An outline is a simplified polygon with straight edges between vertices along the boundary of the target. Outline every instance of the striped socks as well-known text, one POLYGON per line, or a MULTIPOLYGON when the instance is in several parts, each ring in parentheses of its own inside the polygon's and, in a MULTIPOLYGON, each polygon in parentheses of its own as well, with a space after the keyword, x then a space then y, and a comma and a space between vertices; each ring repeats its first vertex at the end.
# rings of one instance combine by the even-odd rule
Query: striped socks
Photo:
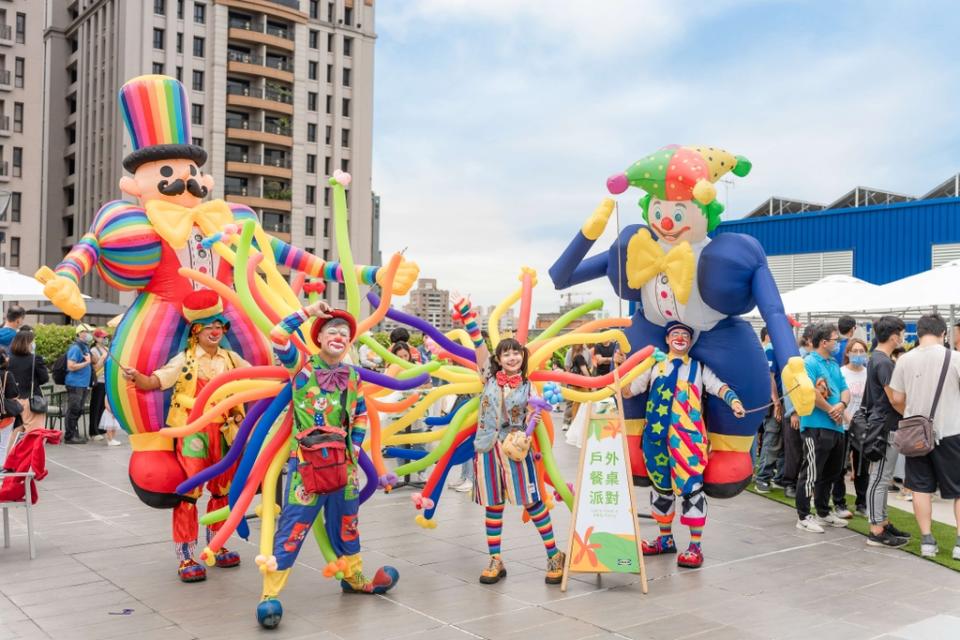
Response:
POLYGON ((700 550, 701 546, 701 541, 703 529, 703 526, 690 526, 691 543, 691 547, 696 547, 697 550, 700 550))
POLYGON ((525 508, 533 523, 537 527, 544 544, 548 558, 552 558, 558 551, 556 547, 550 514, 546 507, 542 501, 538 501, 530 505, 527 505, 525 508))
POLYGON ((501 551, 501 535, 502 531, 504 506, 486 506, 486 533, 489 552, 491 556, 499 555, 501 551))

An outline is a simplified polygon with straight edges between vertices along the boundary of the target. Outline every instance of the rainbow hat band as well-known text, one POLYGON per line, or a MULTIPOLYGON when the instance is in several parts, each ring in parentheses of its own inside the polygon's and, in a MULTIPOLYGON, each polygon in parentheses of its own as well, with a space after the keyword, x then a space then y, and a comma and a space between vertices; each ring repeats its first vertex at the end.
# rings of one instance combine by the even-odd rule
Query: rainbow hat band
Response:
POLYGON ((193 325, 207 326, 216 321, 221 322, 225 328, 229 328, 229 322, 225 317, 223 304, 219 295, 214 291, 207 289, 202 289, 189 294, 183 299, 182 313, 187 322, 193 325))
POLYGON ((714 183, 729 171, 740 177, 746 176, 753 165, 745 158, 714 147, 669 145, 632 164, 625 172, 610 177, 607 181, 608 190, 613 194, 623 193, 629 186, 638 187, 657 199, 673 201, 695 200, 703 205, 708 205, 716 199, 716 189, 714 183))
POLYGON ((132 173, 143 163, 167 159, 190 159, 201 167, 207 159, 206 150, 192 144, 189 105, 184 86, 174 78, 161 75, 145 75, 131 79, 122 86, 118 95, 121 112, 134 149, 123 161, 123 167, 132 173))

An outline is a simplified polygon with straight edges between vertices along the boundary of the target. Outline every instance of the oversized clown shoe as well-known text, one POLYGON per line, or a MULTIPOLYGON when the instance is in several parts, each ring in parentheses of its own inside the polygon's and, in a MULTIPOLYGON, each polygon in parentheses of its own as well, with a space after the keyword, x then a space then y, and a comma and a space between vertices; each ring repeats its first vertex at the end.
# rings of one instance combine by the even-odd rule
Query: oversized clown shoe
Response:
MULTIPOLYGON (((651 344, 665 351, 665 326, 680 321, 694 330, 694 344, 689 355, 709 367, 734 390, 748 410, 770 402, 769 365, 753 329, 740 316, 758 306, 770 333, 784 388, 801 416, 813 409, 814 395, 762 247, 750 236, 732 233, 707 236, 718 226, 723 207, 716 199, 715 182, 728 172, 743 178, 752 168, 747 159, 713 147, 668 145, 607 180, 608 191, 619 195, 632 185, 646 191, 639 203, 646 224, 627 225, 609 250, 586 259, 586 254, 604 231, 615 202, 607 198, 590 217, 549 272, 558 290, 606 276, 622 299, 630 301, 636 308, 627 335, 634 350, 651 344)), ((710 453, 704 474, 705 492, 712 497, 732 497, 744 489, 753 475, 750 449, 765 412, 757 410, 738 420, 723 400, 710 396, 704 402, 704 419, 709 437, 710 453)), ((625 401, 624 408, 635 484, 648 486, 640 450, 647 396, 641 394, 625 401)))
MULTIPOLYGON (((116 331, 105 370, 108 399, 112 411, 131 438, 134 455, 131 466, 157 458, 156 472, 139 473, 138 494, 153 506, 171 508, 181 501, 173 490, 179 480, 171 461, 171 441, 155 433, 164 427, 172 393, 139 390, 121 376, 121 367, 153 372, 185 348, 189 326, 179 312, 185 296, 202 286, 178 273, 183 266, 232 286, 233 267, 203 240, 247 220, 258 220, 253 209, 218 199, 202 202, 214 187, 213 177, 200 170, 207 158, 206 150, 192 143, 189 102, 183 84, 171 77, 147 74, 127 81, 119 91, 119 108, 134 149, 122 162, 129 174, 120 179, 119 188, 130 200, 115 200, 102 205, 89 230, 53 270, 43 266, 36 275, 49 299, 68 315, 79 319, 86 312, 80 289, 80 280, 95 268, 102 279, 117 290, 139 292, 116 331)), ((278 264, 307 275, 343 282, 343 274, 337 262, 328 262, 266 234, 258 224, 255 237, 269 243, 278 264)), ((225 345, 255 366, 271 362, 270 347, 240 310, 226 303, 223 313, 232 326, 225 345)), ((415 283, 419 270, 414 263, 404 262, 394 281, 394 293, 403 294, 415 283)), ((385 270, 375 267, 357 266, 358 281, 370 285, 381 279, 385 270)))

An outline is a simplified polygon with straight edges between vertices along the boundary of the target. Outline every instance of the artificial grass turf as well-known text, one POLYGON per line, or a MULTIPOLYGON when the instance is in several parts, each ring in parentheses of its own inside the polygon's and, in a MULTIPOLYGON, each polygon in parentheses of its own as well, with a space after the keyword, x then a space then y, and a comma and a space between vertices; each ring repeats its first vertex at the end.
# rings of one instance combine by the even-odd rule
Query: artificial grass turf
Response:
MULTIPOLYGON (((953 527, 934 520, 932 524, 932 533, 937 541, 939 552, 935 558, 924 558, 960 573, 960 561, 952 560, 952 551, 956 543, 957 530, 953 527)), ((920 557, 920 532, 913 513, 889 505, 887 511, 890 522, 899 529, 911 533, 910 543, 900 549, 920 557)), ((771 487, 770 493, 762 494, 756 491, 755 487, 752 483, 747 489, 758 495, 775 501, 795 509, 795 503, 793 498, 787 498, 782 489, 771 487)), ((855 514, 853 519, 849 520, 847 528, 865 536, 869 535, 869 521, 865 518, 855 514)), ((847 495, 847 505, 855 505, 855 496, 847 495)))

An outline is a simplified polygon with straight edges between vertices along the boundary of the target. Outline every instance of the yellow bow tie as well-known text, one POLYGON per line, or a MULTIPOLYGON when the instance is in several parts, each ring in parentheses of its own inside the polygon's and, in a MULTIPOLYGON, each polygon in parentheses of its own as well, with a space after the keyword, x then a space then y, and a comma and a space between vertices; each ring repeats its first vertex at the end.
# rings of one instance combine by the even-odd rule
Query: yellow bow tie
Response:
POLYGON ((644 227, 632 237, 627 245, 626 270, 628 285, 634 289, 639 289, 647 282, 661 273, 665 273, 669 281, 669 285, 680 304, 686 304, 691 293, 696 265, 692 248, 689 243, 685 241, 665 252, 653 238, 649 230, 644 227))
POLYGON ((234 222, 233 214, 227 203, 222 200, 216 199, 199 205, 191 209, 163 200, 151 200, 146 203, 145 210, 147 217, 159 234, 173 249, 178 250, 185 247, 192 228, 195 224, 208 236, 222 230, 224 226, 234 222))

